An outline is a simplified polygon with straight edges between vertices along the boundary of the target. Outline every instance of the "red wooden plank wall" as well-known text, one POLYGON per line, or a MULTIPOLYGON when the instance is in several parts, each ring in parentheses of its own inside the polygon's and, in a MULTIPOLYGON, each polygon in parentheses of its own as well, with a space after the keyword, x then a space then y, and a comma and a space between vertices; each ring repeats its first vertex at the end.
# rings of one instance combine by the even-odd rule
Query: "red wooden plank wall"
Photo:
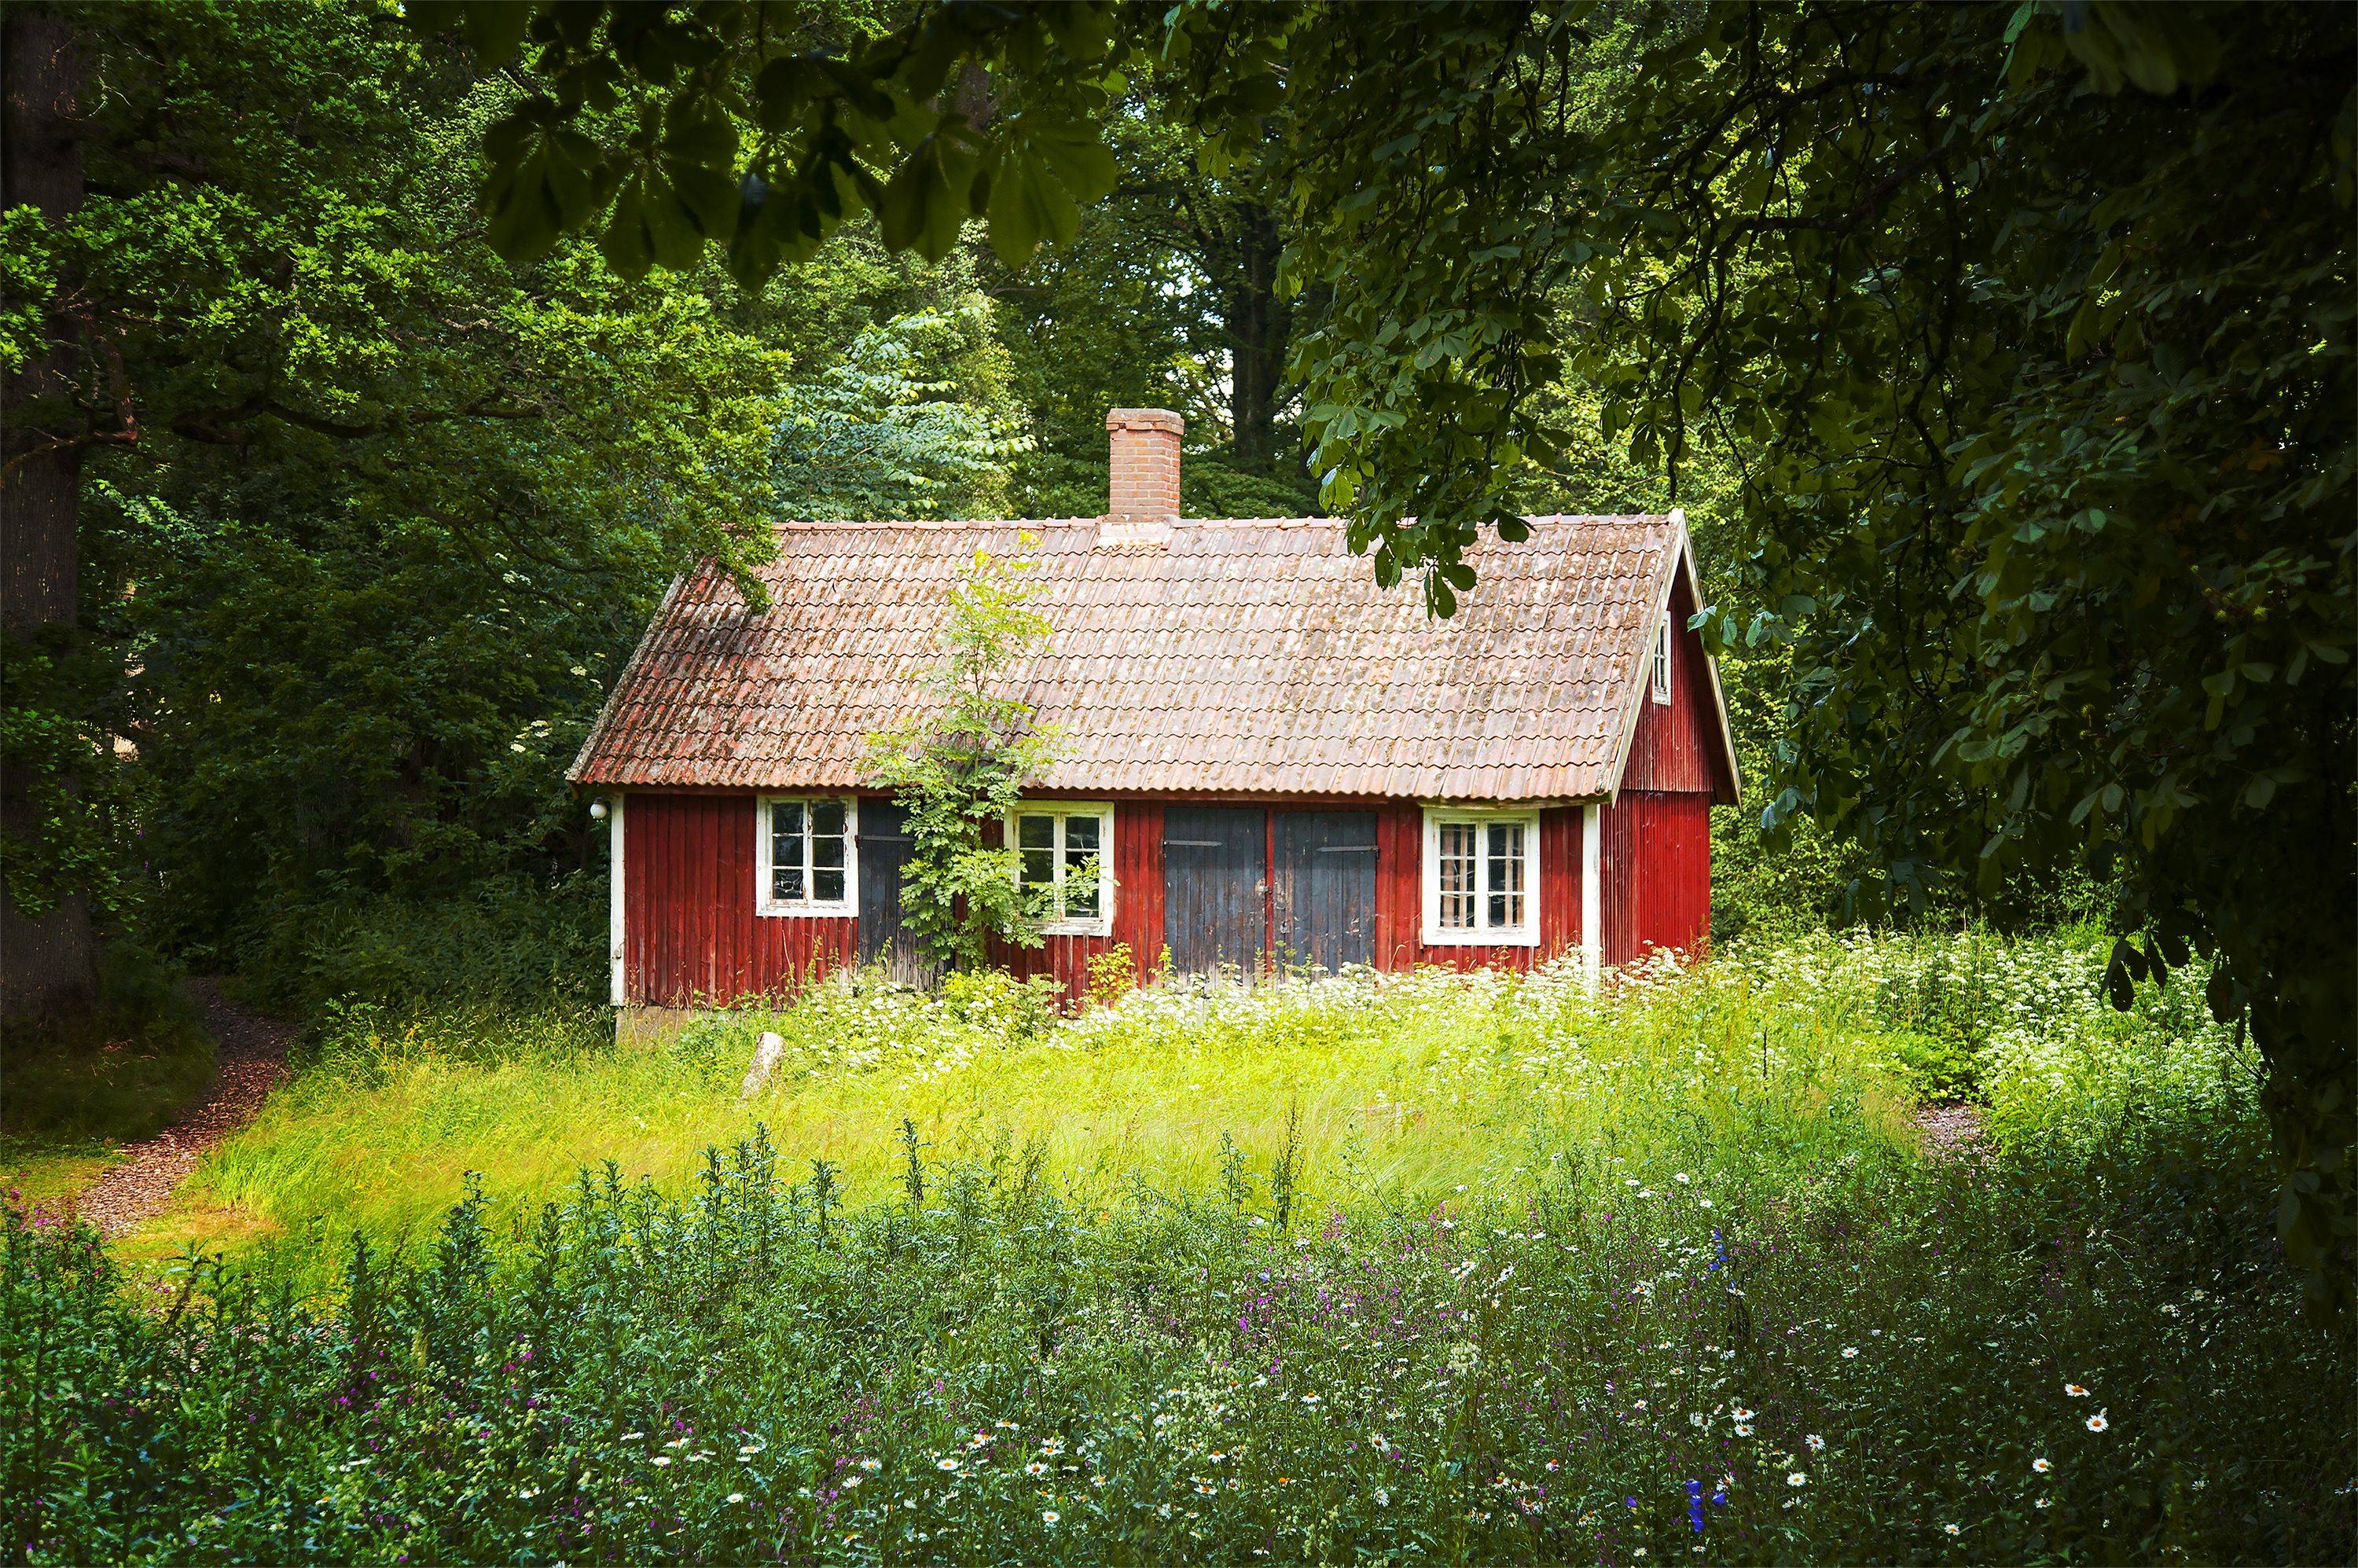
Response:
POLYGON ((1114 806, 1114 898, 1111 936, 1048 936, 1038 949, 996 946, 993 957, 1017 977, 1053 976, 1070 996, 1085 992, 1089 960, 1123 943, 1130 946, 1137 983, 1144 984, 1157 965, 1163 945, 1163 805, 1159 802, 1119 802, 1114 806))
POLYGON ((1670 611, 1673 638, 1671 701, 1666 705, 1653 702, 1650 688, 1639 695, 1640 710, 1621 785, 1622 790, 1709 792, 1725 787, 1727 774, 1709 688, 1705 654, 1698 633, 1685 629, 1684 622, 1695 611, 1693 598, 1682 578, 1673 589, 1670 611))
POLYGON ((1710 914, 1709 795, 1626 790, 1602 811, 1600 888, 1605 935, 1603 960, 1608 966, 1626 965, 1655 948, 1693 949, 1708 936, 1710 914))
POLYGON ((1580 869, 1582 821, 1579 807, 1547 808, 1541 813, 1540 869, 1540 942, 1539 946, 1424 945, 1422 941, 1422 855, 1423 844, 1423 812, 1414 802, 1385 804, 1379 820, 1379 867, 1376 952, 1379 968, 1400 970, 1428 964, 1467 969, 1487 966, 1522 970, 1576 947, 1580 941, 1580 869))
POLYGON ((850 920, 755 915, 755 806, 752 795, 671 795, 633 793, 628 796, 625 811, 625 988, 631 1001, 664 1005, 722 1004, 757 994, 779 994, 846 961, 857 949, 857 922, 850 920))
MULTIPOLYGON (((633 792, 625 810, 625 985, 631 1001, 661 1005, 722 1004, 757 994, 782 994, 853 960, 858 947, 857 920, 755 915, 755 805, 752 794, 677 795, 633 792)), ((1425 946, 1421 939, 1422 812, 1413 802, 1377 802, 1379 854, 1375 955, 1380 968, 1399 969, 1427 964, 1468 968, 1486 965, 1520 969, 1578 947, 1580 929, 1581 810, 1552 807, 1541 813, 1541 944, 1535 947, 1425 946)), ((1683 946, 1708 923, 1707 795, 1648 795, 1651 808, 1629 792, 1606 812, 1605 869, 1608 961, 1615 961, 1613 932, 1635 929, 1642 940, 1683 946), (1660 889, 1634 897, 1619 891, 1632 880, 1616 873, 1616 830, 1635 838, 1619 851, 1622 863, 1662 834, 1655 816, 1677 824, 1688 806, 1702 832, 1700 874, 1687 904, 1665 903, 1660 889), (1703 912, 1691 927, 1689 905, 1703 912)), ((1004 948, 993 955, 1018 976, 1049 975, 1075 995, 1085 987, 1088 961, 1120 942, 1130 945, 1140 984, 1151 979, 1163 946, 1163 804, 1120 802, 1115 807, 1115 905, 1111 937, 1055 936, 1036 950, 1004 948)), ((1684 889, 1686 881, 1640 876, 1637 881, 1684 889)))

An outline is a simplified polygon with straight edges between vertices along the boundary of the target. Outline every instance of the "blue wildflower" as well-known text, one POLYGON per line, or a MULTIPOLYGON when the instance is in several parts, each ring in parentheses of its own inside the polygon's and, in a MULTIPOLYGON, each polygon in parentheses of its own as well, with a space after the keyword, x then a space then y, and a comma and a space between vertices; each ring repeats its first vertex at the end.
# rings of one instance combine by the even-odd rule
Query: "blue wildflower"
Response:
POLYGON ((1696 1533, 1704 1532, 1705 1526, 1702 1483, 1698 1480, 1691 1479, 1686 1482, 1688 1500, 1688 1514, 1693 1530, 1696 1533))

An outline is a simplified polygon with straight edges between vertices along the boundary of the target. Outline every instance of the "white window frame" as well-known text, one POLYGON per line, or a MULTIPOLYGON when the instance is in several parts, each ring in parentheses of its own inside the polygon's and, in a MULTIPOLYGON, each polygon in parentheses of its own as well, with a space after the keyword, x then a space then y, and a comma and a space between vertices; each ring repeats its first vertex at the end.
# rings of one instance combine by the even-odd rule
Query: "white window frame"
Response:
POLYGON ((1004 825, 1005 845, 1018 853, 1017 876, 1021 886, 1020 819, 1025 816, 1052 816, 1056 822, 1052 850, 1060 908, 1065 874, 1065 822, 1070 817, 1093 816, 1098 821, 1098 914, 1092 918, 1050 920, 1037 927, 1045 935, 1110 936, 1117 884, 1113 874, 1115 812, 1110 803, 1056 800, 1035 800, 1020 803, 1009 815, 1004 825))
POLYGON ((1672 696, 1671 665, 1673 639, 1669 609, 1665 606, 1659 620, 1650 675, 1651 699, 1657 705, 1669 705, 1672 696))
MULTIPOLYGON (((807 795, 789 793, 758 795, 755 817, 756 913, 761 916, 795 918, 856 918, 859 905, 858 797, 823 793, 807 795), (771 811, 776 804, 801 803, 806 808, 821 802, 839 803, 845 807, 845 897, 840 901, 779 901, 773 896, 771 811)), ((806 864, 806 887, 815 885, 815 877, 806 864)))
MULTIPOLYGON (((1421 873, 1422 906, 1422 940, 1427 946, 1536 946, 1540 941, 1541 914, 1540 837, 1541 815, 1535 809, 1464 807, 1453 806, 1428 806, 1424 808, 1421 873), (1496 825, 1520 825, 1523 828, 1524 920, 1516 926, 1445 927, 1441 925, 1440 843, 1444 825, 1470 824, 1482 830, 1496 825)), ((1476 893, 1477 919, 1487 920, 1489 892, 1486 886, 1476 893)), ((1487 844, 1477 854, 1476 867, 1487 867, 1487 844)))

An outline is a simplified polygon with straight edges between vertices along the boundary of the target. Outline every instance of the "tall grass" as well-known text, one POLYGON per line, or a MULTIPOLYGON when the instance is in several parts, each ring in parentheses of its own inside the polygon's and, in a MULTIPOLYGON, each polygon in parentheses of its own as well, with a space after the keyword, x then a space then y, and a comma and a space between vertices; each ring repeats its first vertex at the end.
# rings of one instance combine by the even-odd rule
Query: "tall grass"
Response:
POLYGON ((358 1229, 394 1244, 431 1229, 475 1171, 502 1202, 528 1207, 605 1159, 675 1191, 695 1173, 706 1146, 729 1146, 764 1124, 778 1145, 832 1162, 855 1203, 892 1188, 897 1130, 906 1118, 933 1159, 985 1159, 993 1148, 1038 1145, 1059 1195, 1081 1209, 1106 1209, 1133 1188, 1196 1191, 1217 1178, 1224 1142, 1265 1163, 1292 1129, 1303 1159, 1303 1200, 1418 1202, 1466 1186, 1496 1189, 1575 1145, 1606 1159, 1714 1146, 1743 1161, 1823 1160, 1907 1143, 1906 1084, 1878 1044, 1869 989, 1827 991, 1812 961, 1764 961, 1637 983, 1600 1004, 1567 968, 1531 977, 1355 974, 1257 987, 1163 988, 1064 1019, 1040 991, 995 976, 961 977, 935 997, 857 979, 826 986, 783 1008, 706 1019, 656 1051, 609 1051, 585 1025, 556 1018, 433 1018, 398 1022, 364 1009, 336 1020, 313 1066, 200 1173, 199 1200, 245 1214, 282 1259, 317 1280, 319 1238, 358 1229), (747 1101, 737 1091, 763 1032, 780 1033, 788 1049, 767 1090, 747 1101))
POLYGON ((88 1237, 12 1225, 0 1322, 0 1438, 14 1549, 31 1558, 1017 1560, 1339 1559, 2346 1561, 2356 1549, 2350 1347, 2299 1320, 2265 1216, 2270 1170, 2249 1067, 2234 1041, 2170 993, 2116 1016, 2097 1000, 2091 946, 2071 938, 2008 946, 1830 940, 1734 952, 1696 975, 1664 970, 1595 1001, 1569 977, 1371 977, 1143 996, 1067 1020, 1011 982, 969 979, 936 999, 841 984, 769 1015, 708 1022, 664 1052, 616 1054, 568 1028, 403 1026, 353 1014, 287 1099, 213 1162, 214 1193, 265 1208, 283 1229, 239 1266, 200 1265, 169 1308, 140 1309, 88 1237), (1906 1041, 1963 1039, 1993 1135, 1983 1153, 1927 1155, 1907 1117, 1920 1085, 1906 1041), (772 1089, 741 1104, 743 1060, 765 1026, 793 1044, 772 1089))

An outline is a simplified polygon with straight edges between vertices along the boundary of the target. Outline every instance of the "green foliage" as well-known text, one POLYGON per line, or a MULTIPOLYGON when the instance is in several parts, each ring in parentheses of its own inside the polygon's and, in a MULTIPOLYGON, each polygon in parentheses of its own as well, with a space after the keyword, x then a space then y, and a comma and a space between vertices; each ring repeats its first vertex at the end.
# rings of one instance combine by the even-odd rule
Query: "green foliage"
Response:
MULTIPOLYGON (((276 1003, 300 1010, 344 994, 398 1003, 590 997, 602 984, 603 848, 562 775, 667 579, 703 558, 741 569, 766 555, 777 515, 955 514, 1005 505, 1007 463, 1026 446, 992 312, 966 263, 935 268, 891 259, 868 223, 845 229, 826 258, 749 293, 714 268, 636 285, 619 280, 587 242, 564 242, 522 269, 493 254, 476 210, 482 136, 517 95, 381 13, 324 7, 259 13, 193 3, 77 11, 91 75, 90 199, 70 224, 48 229, 26 208, 5 214, 12 298, 72 287, 92 360, 120 369, 122 402, 98 408, 81 518, 82 638, 6 659, 0 741, 12 789, 43 790, 40 831, 0 847, 23 904, 88 895, 102 917, 204 968, 245 969, 276 1003)), ((38 313, 0 323, 0 349, 18 357, 40 349, 38 313)))
POLYGON ((12 823, 0 832, 0 868, 11 903, 28 918, 39 918, 68 898, 83 897, 102 918, 118 918, 136 899, 121 855, 122 839, 137 816, 140 779, 118 758, 113 742, 124 719, 114 649, 50 627, 38 643, 14 642, 0 663, 0 766, 11 795, 23 799, 29 833, 12 823))
MULTIPOLYGON (((1189 453, 1182 466, 1181 514, 1189 517, 1285 517, 1314 514, 1314 499, 1306 489, 1289 481, 1241 471, 1217 456, 1189 453)), ((1076 459, 1044 450, 1019 459, 1012 471, 1014 506, 1025 517, 1093 517, 1104 514, 1109 498, 1109 460, 1103 452, 1102 415, 1097 455, 1076 459)))
POLYGON ((25 1027, 8 1031, 0 1055, 0 1141, 12 1154, 59 1147, 130 1141, 152 1137, 212 1083, 216 1045, 203 1027, 200 1011, 178 989, 178 974, 151 953, 125 942, 114 942, 101 951, 97 1005, 92 1012, 42 1033, 25 1027))
POLYGON ((2145 943, 2117 950, 2115 991, 2210 954, 2222 1015, 2244 1010, 2271 1070, 2287 1165, 2286 1247, 2327 1300, 2345 1300, 2353 1261, 2353 951, 2358 911, 2349 870, 2315 848, 2353 839, 2351 649, 2358 641, 2350 498, 2357 412, 2350 329, 2348 149, 2320 132, 2349 106, 2347 15, 2236 9, 2189 24, 2209 49, 2198 70, 2127 10, 2087 36, 2144 38, 2136 81, 2202 81, 2201 92, 2121 92, 2118 70, 2050 69, 2073 49, 2047 13, 1918 12, 1894 27, 1858 12, 1716 13, 1703 33, 1654 57, 1621 111, 1629 179, 1591 230, 1619 260, 1604 276, 1619 303, 1582 368, 1619 389, 1617 418, 1671 456, 1714 434, 1747 449, 1747 563, 1714 638, 1791 658, 1768 822, 1804 811, 1855 837, 1882 875, 1863 891, 1918 909, 1961 884, 1985 896, 2074 863, 2114 889, 2115 919, 2145 943), (1890 81, 1895 100, 1823 89, 1863 71, 1890 81), (1828 279, 1863 277, 1875 287, 1830 297, 1828 279))
POLYGON ((1676 479, 1714 448, 1739 481, 1712 643, 1782 662, 1766 826, 1810 815, 1858 851, 1860 904, 1920 912, 2056 880, 2071 864, 2102 885, 2123 928, 2115 991, 2208 954, 2223 1012, 2244 1011, 2275 1076, 2288 1253, 2337 1303, 2356 1276, 2358 879, 2318 846, 2358 842, 2354 470, 2352 15, 2299 8, 1736 6, 1661 15, 1653 30, 1568 7, 1264 13, 1224 32, 1178 24, 1171 39, 1210 131, 1258 146, 1238 108, 1287 103, 1293 201, 1311 216, 1291 275, 1334 296, 1295 356, 1316 471, 1384 581, 1421 565, 1436 611, 1472 584, 1459 555, 1485 526, 1511 540, 1522 470, 1557 464, 1549 389, 1568 377, 1600 392, 1599 431, 1676 479))
POLYGON ((929 701, 896 729, 870 737, 867 771, 870 783, 892 791, 903 808, 911 847, 899 890, 905 928, 933 958, 952 968, 970 969, 986 966, 993 941, 1037 946, 1040 910, 1030 906, 1018 882, 1018 852, 1011 842, 990 842, 990 828, 1001 824, 1047 766, 1055 737, 1038 727, 1029 703, 999 691, 1008 671, 1049 635, 1049 623, 1031 606, 1023 557, 1001 558, 978 547, 949 596, 937 638, 941 654, 928 680, 929 701))
MULTIPOLYGON (((948 1076, 1006 1105, 1034 1061, 1055 1067, 1036 1139, 939 1116, 913 1084, 880 1097, 843 1147, 839 1093, 947 1048, 957 1023, 936 999, 833 985, 769 1021, 845 1049, 748 1111, 735 1105, 741 1036, 667 1055, 535 1055, 531 1076, 644 1074, 611 1108, 616 1128, 688 1095, 737 1114, 724 1152, 679 1153, 661 1187, 594 1168, 547 1186, 449 1178, 438 1228, 412 1247, 300 1248, 329 1288, 299 1293, 274 1272, 199 1262, 149 1308, 88 1233, 8 1223, 0 1325, 9 1527, 36 1558, 511 1561, 519 1556, 1135 1561, 1217 1552, 1465 1561, 1861 1560, 2346 1561, 2354 1545, 2350 1346, 2301 1330, 2256 1197, 2271 1179, 2255 1093, 2199 1001, 2113 1015, 2096 992, 2104 949, 2075 940, 1990 949, 1992 1150, 1979 1160, 1924 1156, 1875 1118, 1879 999, 1907 988, 1921 954, 1865 940, 1741 951, 1701 974, 1656 977, 1597 1008, 1572 975, 1341 980, 1136 998, 990 1047, 948 1076), (1192 1125, 1189 1175, 1087 1179, 1054 1140, 1102 1095, 1109 1130, 1175 1099, 1221 1106, 1223 1084, 1277 1055, 1299 1064, 1299 1094, 1258 1093, 1265 1122, 1192 1125), (1407 1188, 1388 1178, 1407 1145, 1462 1114, 1478 1120, 1476 1157, 1407 1188), (1192 1098, 1092 1084, 1112 1059, 1205 1088, 1192 1098), (1368 1098, 1368 1066, 1417 1121, 1368 1098), (1350 1076, 1343 1119, 1322 1063, 1350 1076)), ((528 1075, 444 1059, 393 1068, 380 1092, 481 1075, 514 1091, 528 1075)), ((420 1133, 514 1135, 448 1098, 416 1106, 420 1133)))
POLYGON ((623 276, 698 266, 710 245, 725 247, 732 274, 752 286, 809 256, 848 220, 872 211, 887 244, 939 260, 953 250, 966 218, 987 220, 992 249, 1011 266, 1077 229, 1081 209, 1112 186, 1116 170, 1095 129, 1120 82, 1111 55, 1113 8, 1098 4, 985 10, 928 6, 892 31, 863 27, 864 17, 816 8, 785 19, 736 8, 643 14, 620 5, 505 3, 486 7, 422 3, 409 13, 420 28, 462 30, 485 67, 503 67, 522 49, 541 92, 515 105, 488 130, 486 203, 492 243, 511 261, 536 261, 568 233, 597 229, 602 254, 623 276), (979 103, 981 70, 1003 61, 1020 69, 979 103))
POLYGON ((888 519, 1003 515, 1008 508, 1008 466, 1033 447, 1017 410, 995 392, 1004 374, 996 359, 989 301, 971 293, 948 310, 905 315, 862 330, 818 378, 795 389, 775 449, 777 503, 787 515, 816 518, 888 519))

